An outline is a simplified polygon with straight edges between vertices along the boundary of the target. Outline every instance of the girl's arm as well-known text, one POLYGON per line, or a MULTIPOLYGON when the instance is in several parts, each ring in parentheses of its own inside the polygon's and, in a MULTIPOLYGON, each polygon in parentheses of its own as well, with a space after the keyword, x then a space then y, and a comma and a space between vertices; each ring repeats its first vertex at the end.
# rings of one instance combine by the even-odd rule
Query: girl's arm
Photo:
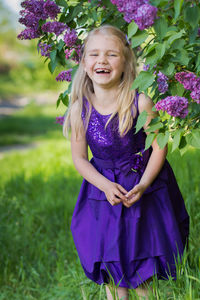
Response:
POLYGON ((111 181, 101 174, 96 169, 88 160, 88 146, 86 140, 83 123, 77 136, 76 137, 75 128, 75 122, 78 111, 78 102, 75 102, 72 107, 71 112, 70 120, 71 124, 71 145, 72 159, 77 170, 87 181, 96 186, 96 187, 104 192, 106 196, 108 201, 113 205, 114 205, 126 200, 125 196, 124 196, 127 192, 122 186, 116 183, 111 181))
MULTIPOLYGON (((128 198, 128 203, 124 202, 125 206, 129 207, 135 202, 139 200, 144 192, 151 184, 157 176, 161 170, 166 158, 167 152, 167 147, 166 145, 164 149, 160 149, 158 145, 157 140, 155 139, 152 144, 153 151, 152 152, 142 177, 141 178, 139 183, 130 191, 126 194, 127 200, 128 198)), ((146 124, 144 125, 144 129, 147 129, 149 123, 150 123, 151 119, 155 117, 156 113, 152 112, 152 108, 154 105, 151 99, 143 94, 140 94, 138 101, 138 106, 140 114, 144 110, 148 112, 148 116, 146 124)))

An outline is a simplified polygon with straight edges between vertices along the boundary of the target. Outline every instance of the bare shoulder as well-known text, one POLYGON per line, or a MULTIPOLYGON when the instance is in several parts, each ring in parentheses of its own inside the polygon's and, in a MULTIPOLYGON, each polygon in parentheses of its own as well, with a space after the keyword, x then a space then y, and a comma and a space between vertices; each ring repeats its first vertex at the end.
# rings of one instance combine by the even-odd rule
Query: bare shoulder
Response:
POLYGON ((145 110, 146 111, 150 114, 155 114, 152 111, 152 109, 154 105, 154 104, 150 97, 145 95, 146 94, 142 93, 139 96, 138 101, 138 105, 139 113, 140 113, 145 110))

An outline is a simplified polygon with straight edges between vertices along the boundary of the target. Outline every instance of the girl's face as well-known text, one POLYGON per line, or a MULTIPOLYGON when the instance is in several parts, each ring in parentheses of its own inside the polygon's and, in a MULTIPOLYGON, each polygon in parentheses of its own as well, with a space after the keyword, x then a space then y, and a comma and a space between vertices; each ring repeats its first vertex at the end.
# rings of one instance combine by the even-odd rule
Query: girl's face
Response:
POLYGON ((125 61, 121 45, 117 37, 113 36, 105 35, 100 33, 90 37, 86 45, 85 56, 83 62, 85 70, 92 81, 94 86, 100 86, 104 88, 117 87, 120 83, 122 74, 124 70, 124 65, 125 61))

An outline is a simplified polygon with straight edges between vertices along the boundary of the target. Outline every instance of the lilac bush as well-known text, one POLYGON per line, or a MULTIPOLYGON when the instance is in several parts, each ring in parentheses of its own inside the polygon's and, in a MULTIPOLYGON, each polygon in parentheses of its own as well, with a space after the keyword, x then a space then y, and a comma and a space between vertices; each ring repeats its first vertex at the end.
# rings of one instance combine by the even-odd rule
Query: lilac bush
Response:
MULTIPOLYGON (((165 0, 154 1, 146 0, 84 0, 75 2, 66 0, 26 0, 21 3, 21 8, 19 22, 26 28, 18 35, 18 39, 38 39, 38 50, 48 63, 48 68, 52 74, 59 68, 60 73, 55 76, 56 81, 67 81, 66 90, 58 96, 57 105, 62 101, 63 105, 68 105, 72 77, 78 66, 82 54, 84 38, 87 32, 103 23, 115 24, 126 34, 127 40, 138 58, 146 64, 133 82, 132 89, 136 89, 140 92, 150 92, 156 108, 159 113, 158 118, 150 123, 148 130, 153 139, 155 132, 155 126, 159 128, 158 133, 162 146, 167 142, 167 138, 179 140, 176 146, 188 144, 200 147, 200 108, 200 59, 199 55, 200 33, 199 21, 200 5, 199 1, 171 1, 170 4, 165 0), (167 114, 179 119, 172 122, 167 114), (181 138, 177 139, 176 134, 181 138)), ((146 120, 141 118, 137 121, 140 127, 146 120)))
POLYGON ((120 12, 124 14, 124 20, 128 23, 129 23, 133 20, 134 20, 136 24, 137 24, 140 30, 143 30, 150 27, 153 24, 157 14, 157 8, 151 5, 150 5, 148 0, 138 0, 140 1, 132 0, 124 0, 126 1, 118 0, 111 0, 112 3, 117 6, 117 8, 120 12))
POLYGON ((56 4, 54 1, 48 0, 44 3, 43 7, 44 9, 44 13, 45 13, 52 19, 56 19, 58 14, 60 13, 60 9, 56 4))
POLYGON ((183 83, 184 88, 188 90, 191 90, 193 82, 196 77, 197 76, 193 73, 189 72, 179 72, 175 74, 175 79, 181 83, 182 85, 183 83))
POLYGON ((17 36, 19 38, 17 39, 24 40, 30 40, 38 38, 42 35, 41 34, 39 30, 35 30, 30 28, 28 28, 24 30, 17 36))
POLYGON ((181 83, 184 87, 187 91, 188 90, 192 91, 190 95, 193 100, 197 103, 200 104, 200 77, 197 77, 194 73, 188 72, 180 72, 175 74, 175 79, 181 83))
POLYGON ((56 119, 56 123, 62 125, 64 124, 64 116, 57 116, 56 119))
POLYGON ((45 43, 41 43, 41 41, 38 45, 38 46, 40 50, 41 56, 50 57, 50 52, 52 48, 52 46, 45 43))
POLYGON ((200 78, 198 77, 199 78, 195 78, 192 84, 192 88, 193 90, 190 95, 193 100, 195 100, 196 103, 200 104, 200 78))
POLYGON ((54 22, 46 22, 46 23, 41 26, 43 27, 41 27, 43 32, 55 33, 56 37, 57 36, 63 33, 64 30, 67 29, 67 25, 64 24, 64 23, 56 21, 52 21, 54 22))
POLYGON ((71 47, 74 46, 74 45, 76 42, 78 38, 77 35, 76 31, 73 28, 72 30, 69 28, 67 28, 67 29, 64 36, 64 41, 67 47, 71 47))
POLYGON ((174 117, 176 117, 185 118, 188 114, 188 101, 185 97, 175 96, 169 96, 165 98, 156 103, 155 107, 158 112, 160 110, 165 111, 170 115, 174 117))
POLYGON ((133 19, 138 26, 140 30, 144 30, 144 29, 148 28, 154 24, 154 21, 156 17, 157 13, 157 8, 149 4, 144 4, 139 7, 138 8, 136 13, 133 17, 133 19))
POLYGON ((67 49, 63 52, 65 52, 65 56, 67 60, 72 59, 75 63, 79 63, 81 55, 81 47, 80 45, 76 45, 75 47, 70 49, 67 49))
POLYGON ((39 19, 46 20, 48 18, 48 14, 44 11, 44 6, 45 2, 42 0, 25 0, 27 1, 23 1, 21 4, 22 7, 25 8, 26 12, 30 12, 30 13, 34 14, 35 17, 39 19))
POLYGON ((167 80, 168 82, 168 77, 161 72, 159 71, 160 72, 156 75, 158 76, 157 81, 158 85, 158 89, 161 93, 165 93, 168 89, 168 85, 167 80))
POLYGON ((71 80, 71 75, 72 69, 69 70, 60 72, 58 76, 56 78, 57 81, 66 81, 70 82, 71 80))

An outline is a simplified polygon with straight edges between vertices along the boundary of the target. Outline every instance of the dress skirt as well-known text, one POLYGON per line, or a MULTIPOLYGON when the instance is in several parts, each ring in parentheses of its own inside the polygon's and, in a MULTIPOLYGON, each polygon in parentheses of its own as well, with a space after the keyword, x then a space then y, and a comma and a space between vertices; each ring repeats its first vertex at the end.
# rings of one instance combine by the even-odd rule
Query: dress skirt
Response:
MULTIPOLYGON (((122 203, 112 206, 107 200, 105 194, 93 185, 84 180, 82 184, 76 205, 72 216, 71 229, 76 248, 84 271, 87 277, 98 284, 108 283, 111 277, 116 285, 130 289, 134 289, 149 278, 155 275, 160 279, 167 279, 170 275, 174 280, 176 277, 176 263, 178 259, 182 257, 189 233, 189 217, 186 210, 185 205, 173 172, 167 160, 166 160, 159 174, 152 184, 147 189, 139 201, 134 204, 129 208, 125 207, 122 203)), ((142 174, 122 167, 114 166, 108 161, 93 158, 91 162, 98 171, 107 178, 122 185, 128 191, 132 189, 140 180, 142 174)))

